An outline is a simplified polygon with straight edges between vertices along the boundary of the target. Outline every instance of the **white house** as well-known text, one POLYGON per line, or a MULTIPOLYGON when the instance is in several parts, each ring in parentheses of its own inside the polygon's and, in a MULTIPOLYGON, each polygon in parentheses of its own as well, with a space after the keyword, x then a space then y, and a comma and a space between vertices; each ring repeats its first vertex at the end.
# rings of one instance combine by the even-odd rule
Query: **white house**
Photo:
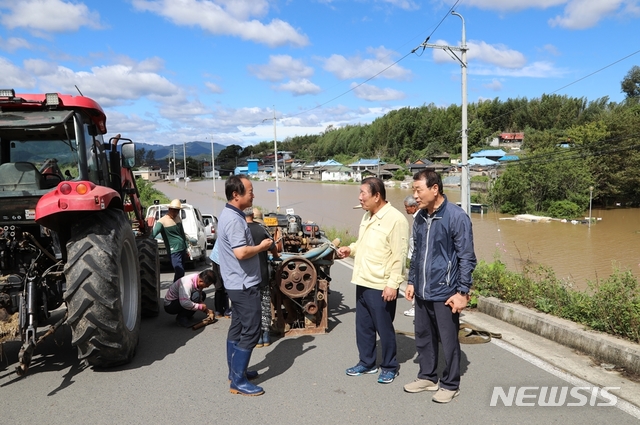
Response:
POLYGON ((162 180, 162 170, 158 169, 153 169, 146 167, 141 167, 141 168, 133 172, 134 177, 141 177, 143 180, 152 181, 162 180))
POLYGON ((350 167, 340 165, 336 166, 322 167, 321 178, 322 181, 361 181, 361 174, 359 171, 355 171, 350 167))

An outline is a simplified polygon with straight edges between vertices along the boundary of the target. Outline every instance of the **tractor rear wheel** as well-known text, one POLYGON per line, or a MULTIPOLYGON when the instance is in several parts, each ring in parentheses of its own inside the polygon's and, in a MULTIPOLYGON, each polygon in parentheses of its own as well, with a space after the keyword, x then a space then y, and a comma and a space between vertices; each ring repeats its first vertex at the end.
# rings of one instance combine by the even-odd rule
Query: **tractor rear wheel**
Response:
POLYGON ((160 309, 159 307, 160 293, 160 267, 157 242, 156 239, 144 238, 137 240, 137 244, 140 270, 141 296, 141 313, 143 317, 158 317, 160 309))
POLYGON ((72 225, 70 238, 67 244, 68 259, 64 269, 67 285, 64 295, 68 310, 67 322, 71 328, 73 345, 78 347, 78 357, 93 366, 106 367, 127 363, 133 358, 138 341, 140 325, 140 310, 141 290, 136 243, 131 226, 124 212, 119 210, 105 210, 92 214, 72 225))

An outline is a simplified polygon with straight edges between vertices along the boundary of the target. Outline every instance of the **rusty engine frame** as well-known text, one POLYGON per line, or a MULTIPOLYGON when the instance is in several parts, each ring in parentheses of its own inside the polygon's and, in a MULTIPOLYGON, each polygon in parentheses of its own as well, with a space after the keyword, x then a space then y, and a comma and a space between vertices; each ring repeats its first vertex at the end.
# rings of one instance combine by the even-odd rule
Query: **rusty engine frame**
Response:
POLYGON ((305 334, 319 334, 326 333, 328 329, 329 306, 328 301, 330 281, 330 268, 334 261, 335 248, 339 241, 329 241, 316 223, 310 222, 302 222, 299 216, 292 213, 285 215, 272 213, 264 217, 264 223, 272 235, 277 246, 280 258, 270 260, 272 270, 270 283, 271 293, 271 315, 272 329, 282 335, 291 336, 305 334))

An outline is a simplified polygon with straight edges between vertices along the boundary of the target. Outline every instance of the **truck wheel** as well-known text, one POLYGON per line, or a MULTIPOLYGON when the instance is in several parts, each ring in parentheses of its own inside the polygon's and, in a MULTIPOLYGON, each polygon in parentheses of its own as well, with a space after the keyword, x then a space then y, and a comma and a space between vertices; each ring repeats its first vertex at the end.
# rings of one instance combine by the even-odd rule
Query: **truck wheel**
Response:
POLYGON ((70 326, 72 333, 72 344, 78 347, 78 357, 93 366, 106 367, 127 363, 133 358, 138 341, 140 324, 140 307, 141 293, 137 251, 134 235, 129 222, 124 213, 118 210, 106 210, 91 214, 72 225, 70 238, 67 244, 68 259, 64 269, 67 285, 64 297, 68 310, 67 322, 70 326))
POLYGON ((160 268, 157 243, 155 239, 144 238, 137 240, 137 246, 139 259, 141 291, 141 313, 142 317, 158 317, 160 309, 159 307, 160 295, 160 268))

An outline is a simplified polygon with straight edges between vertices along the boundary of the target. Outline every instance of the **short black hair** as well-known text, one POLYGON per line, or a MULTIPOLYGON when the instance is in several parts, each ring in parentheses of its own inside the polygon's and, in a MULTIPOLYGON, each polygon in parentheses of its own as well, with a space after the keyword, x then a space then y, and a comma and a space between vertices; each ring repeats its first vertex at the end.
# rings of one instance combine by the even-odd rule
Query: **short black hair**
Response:
POLYGON ((198 276, 203 281, 206 286, 211 286, 216 284, 217 282, 217 277, 213 270, 211 269, 206 269, 202 271, 201 271, 198 276))
POLYGON ((416 181, 424 180, 428 188, 432 187, 434 184, 438 184, 438 191, 440 195, 443 195, 443 188, 441 176, 432 169, 424 169, 414 174, 413 180, 416 181))
POLYGON ((245 188, 244 184, 242 180, 244 179, 248 180, 247 176, 243 174, 239 174, 237 175, 233 175, 229 177, 226 181, 225 186, 225 191, 226 199, 229 201, 233 199, 233 193, 236 192, 241 196, 245 194, 245 188))
POLYGON ((384 184, 381 179, 371 176, 366 178, 362 180, 361 185, 368 185, 371 195, 374 196, 379 193, 382 200, 386 202, 386 190, 384 184))

